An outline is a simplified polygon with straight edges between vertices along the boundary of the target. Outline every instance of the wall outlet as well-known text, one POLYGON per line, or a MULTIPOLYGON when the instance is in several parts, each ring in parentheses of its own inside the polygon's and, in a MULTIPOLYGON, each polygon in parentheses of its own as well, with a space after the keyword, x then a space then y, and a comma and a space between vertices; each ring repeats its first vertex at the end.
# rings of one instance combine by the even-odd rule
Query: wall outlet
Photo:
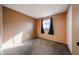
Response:
POLYGON ((79 46, 79 42, 77 42, 77 46, 79 46))

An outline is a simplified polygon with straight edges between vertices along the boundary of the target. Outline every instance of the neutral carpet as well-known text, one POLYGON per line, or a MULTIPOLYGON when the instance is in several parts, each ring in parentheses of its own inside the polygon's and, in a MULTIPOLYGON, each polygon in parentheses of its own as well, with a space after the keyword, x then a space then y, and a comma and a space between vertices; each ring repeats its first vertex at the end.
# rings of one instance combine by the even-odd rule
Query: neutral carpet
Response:
POLYGON ((4 50, 4 55, 70 55, 71 54, 68 47, 67 46, 67 45, 56 42, 43 39, 39 38, 34 39, 29 40, 22 46, 21 46, 9 49, 4 50))

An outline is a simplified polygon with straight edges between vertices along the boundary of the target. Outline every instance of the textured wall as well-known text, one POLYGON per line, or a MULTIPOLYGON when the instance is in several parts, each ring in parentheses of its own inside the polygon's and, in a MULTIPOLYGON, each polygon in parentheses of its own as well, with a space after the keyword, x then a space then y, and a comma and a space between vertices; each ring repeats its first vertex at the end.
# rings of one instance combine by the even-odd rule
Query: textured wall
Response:
MULTIPOLYGON (((37 28, 37 31, 38 31, 38 37, 44 38, 49 40, 53 40, 53 41, 60 42, 60 43, 66 43, 66 13, 60 13, 60 14, 56 14, 56 15, 51 16, 51 17, 53 17, 53 27, 54 27, 54 35, 48 35, 48 29, 45 29, 45 33, 44 34, 41 34, 41 19, 40 20, 38 20, 38 28, 37 28)), ((48 17, 45 17, 45 18, 48 18, 48 17)), ((50 17, 50 16, 49 16, 50 17)))

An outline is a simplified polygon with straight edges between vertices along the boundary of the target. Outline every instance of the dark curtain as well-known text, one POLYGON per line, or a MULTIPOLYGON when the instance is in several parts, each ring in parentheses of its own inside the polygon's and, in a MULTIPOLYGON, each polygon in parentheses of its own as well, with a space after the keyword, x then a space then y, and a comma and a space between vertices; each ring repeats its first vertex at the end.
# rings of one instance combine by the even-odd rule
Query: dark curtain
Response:
POLYGON ((48 34, 53 35, 54 35, 53 23, 52 18, 50 20, 50 26, 48 34))
POLYGON ((43 24, 43 20, 41 20, 41 33, 44 33, 43 24))

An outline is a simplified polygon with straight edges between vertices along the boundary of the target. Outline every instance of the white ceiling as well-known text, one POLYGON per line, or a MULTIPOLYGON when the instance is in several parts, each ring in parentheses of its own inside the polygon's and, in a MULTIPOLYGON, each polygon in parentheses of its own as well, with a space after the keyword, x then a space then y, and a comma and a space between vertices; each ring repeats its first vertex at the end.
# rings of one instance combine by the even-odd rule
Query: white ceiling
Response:
POLYGON ((37 19, 40 18, 52 15, 59 13, 65 12, 68 6, 67 4, 4 4, 3 6, 10 8, 19 12, 27 15, 33 17, 37 19))

